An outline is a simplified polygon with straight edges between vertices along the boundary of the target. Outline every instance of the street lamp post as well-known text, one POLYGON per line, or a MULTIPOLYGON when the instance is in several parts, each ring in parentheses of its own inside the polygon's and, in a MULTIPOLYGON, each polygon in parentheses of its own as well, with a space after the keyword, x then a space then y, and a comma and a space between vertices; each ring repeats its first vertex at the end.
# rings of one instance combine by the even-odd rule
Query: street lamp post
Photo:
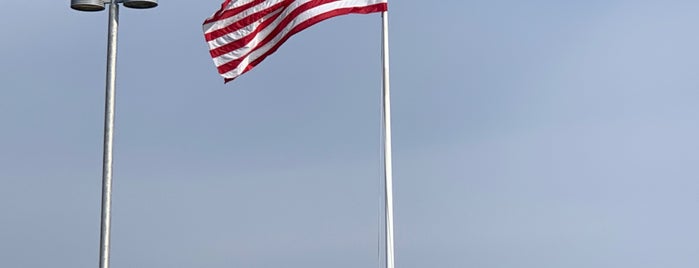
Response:
POLYGON ((123 3, 125 7, 143 9, 157 7, 157 0, 71 0, 71 8, 80 11, 100 11, 105 9, 105 5, 109 5, 108 42, 106 79, 106 91, 104 133, 102 188, 100 249, 100 268, 109 268, 110 252, 111 208, 113 141, 114 129, 115 107, 116 67, 118 20, 118 4, 123 3))

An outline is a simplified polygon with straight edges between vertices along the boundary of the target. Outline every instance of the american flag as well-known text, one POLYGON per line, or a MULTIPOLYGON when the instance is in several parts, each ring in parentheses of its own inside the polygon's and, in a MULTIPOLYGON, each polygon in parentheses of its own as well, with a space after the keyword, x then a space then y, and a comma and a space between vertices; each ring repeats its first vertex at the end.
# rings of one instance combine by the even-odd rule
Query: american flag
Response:
POLYGON ((213 60, 221 76, 228 82, 252 69, 280 47, 286 40, 295 34, 321 21, 337 16, 354 13, 363 14, 387 11, 387 0, 225 0, 220 9, 204 22, 203 29, 213 60))

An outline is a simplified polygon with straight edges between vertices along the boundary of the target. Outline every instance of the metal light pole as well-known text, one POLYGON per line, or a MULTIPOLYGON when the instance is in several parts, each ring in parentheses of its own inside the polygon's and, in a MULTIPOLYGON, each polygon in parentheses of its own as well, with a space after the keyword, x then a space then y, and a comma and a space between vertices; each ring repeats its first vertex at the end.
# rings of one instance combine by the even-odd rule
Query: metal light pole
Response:
POLYGON ((105 5, 109 5, 108 42, 106 79, 106 90, 103 157, 102 192, 101 221, 100 250, 100 268, 109 268, 110 250, 111 210, 113 142, 115 110, 116 68, 117 45, 118 29, 118 8, 119 3, 123 3, 126 7, 139 9, 152 8, 157 6, 157 0, 71 0, 71 8, 81 11, 100 11, 105 9, 105 5))

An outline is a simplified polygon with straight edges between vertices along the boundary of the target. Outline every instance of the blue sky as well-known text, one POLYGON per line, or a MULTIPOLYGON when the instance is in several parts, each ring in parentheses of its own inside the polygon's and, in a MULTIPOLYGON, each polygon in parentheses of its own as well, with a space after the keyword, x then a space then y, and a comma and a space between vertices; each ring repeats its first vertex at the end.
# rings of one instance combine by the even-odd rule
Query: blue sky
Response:
MULTIPOLYGON (((396 1, 390 2, 397 266, 406 268, 429 267, 480 268, 695 267, 699 266, 699 180, 699 105, 699 71, 698 1, 500 1, 396 1)), ((254 70, 224 86, 209 58, 200 23, 220 6, 220 1, 208 0, 190 4, 179 1, 162 1, 157 9, 141 11, 122 8, 119 40, 112 267, 378 267, 377 244, 380 197, 379 118, 380 70, 380 15, 337 17, 301 32, 254 70)), ((102 136, 107 13, 82 13, 70 10, 68 1, 10 1, 0 11, 0 197, 0 267, 95 267, 98 261, 102 136)))

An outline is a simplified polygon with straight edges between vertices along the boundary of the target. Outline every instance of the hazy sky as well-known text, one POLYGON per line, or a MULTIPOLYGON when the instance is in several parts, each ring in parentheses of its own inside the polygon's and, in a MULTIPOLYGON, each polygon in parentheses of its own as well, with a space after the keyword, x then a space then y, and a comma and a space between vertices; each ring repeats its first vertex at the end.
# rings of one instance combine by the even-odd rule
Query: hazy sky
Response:
MULTIPOLYGON (((397 268, 504 268, 699 268, 699 67, 699 1, 563 1, 543 0, 521 1, 396 1, 389 2, 392 65, 397 268)), ((326 21, 291 38, 279 51, 243 77, 224 85, 211 62, 201 30, 201 22, 218 8, 222 0, 164 1, 154 10, 121 9, 115 152, 112 267, 242 267, 355 268, 378 267, 377 245, 380 199, 380 15, 348 15, 326 21)), ((68 0, 56 1, 4 1, 0 18, 0 267, 98 267, 98 258, 107 12, 83 13, 70 10, 68 0)))

